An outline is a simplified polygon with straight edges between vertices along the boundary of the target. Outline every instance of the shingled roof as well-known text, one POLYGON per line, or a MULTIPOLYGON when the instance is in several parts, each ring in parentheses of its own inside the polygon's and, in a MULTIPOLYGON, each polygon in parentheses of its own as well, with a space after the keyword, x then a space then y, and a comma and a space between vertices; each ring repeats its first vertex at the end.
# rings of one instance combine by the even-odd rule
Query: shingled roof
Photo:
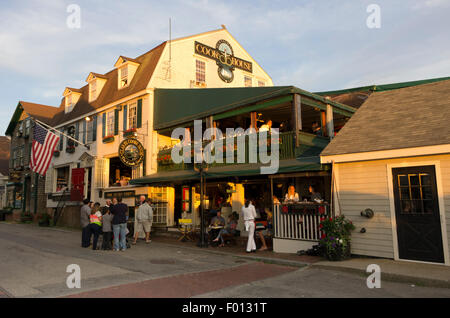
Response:
POLYGON ((11 135, 21 116, 23 111, 24 111, 30 116, 45 123, 50 124, 53 119, 53 116, 60 110, 56 107, 45 105, 28 102, 23 101, 19 101, 5 134, 7 135, 11 135))
POLYGON ((366 152, 446 144, 450 144, 450 79, 437 82, 393 90, 372 93, 365 102, 320 155, 324 156, 366 152))
POLYGON ((129 86, 119 89, 118 88, 118 69, 115 69, 103 75, 96 75, 99 77, 107 79, 105 85, 96 100, 89 103, 89 85, 87 84, 79 89, 81 96, 71 112, 65 114, 64 99, 62 99, 59 109, 51 123, 52 126, 56 126, 65 122, 82 116, 96 109, 109 104, 120 99, 146 89, 166 44, 166 42, 164 42, 159 45, 148 52, 132 60, 140 64, 129 86))

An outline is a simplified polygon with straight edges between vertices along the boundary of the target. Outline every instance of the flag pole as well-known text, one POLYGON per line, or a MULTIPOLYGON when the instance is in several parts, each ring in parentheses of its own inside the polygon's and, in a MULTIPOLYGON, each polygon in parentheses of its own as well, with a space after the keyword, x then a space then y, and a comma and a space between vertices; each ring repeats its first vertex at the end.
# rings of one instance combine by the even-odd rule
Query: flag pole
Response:
POLYGON ((38 124, 42 126, 46 129, 52 131, 56 132, 77 143, 85 147, 89 150, 90 150, 90 146, 81 142, 70 136, 60 131, 55 128, 48 125, 39 120, 29 117, 38 124))

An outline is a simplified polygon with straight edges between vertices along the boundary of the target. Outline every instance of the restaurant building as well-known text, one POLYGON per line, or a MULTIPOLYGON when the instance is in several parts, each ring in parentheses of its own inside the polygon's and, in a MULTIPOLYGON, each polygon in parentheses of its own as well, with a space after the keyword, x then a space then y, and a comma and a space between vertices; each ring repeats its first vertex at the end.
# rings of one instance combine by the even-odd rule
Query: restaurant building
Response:
POLYGON ((178 88, 202 89, 214 87, 234 87, 273 86, 271 78, 224 27, 220 29, 164 42, 148 52, 134 58, 119 56, 110 72, 103 74, 92 72, 87 75, 86 85, 80 88, 65 87, 60 107, 56 107, 47 123, 61 132, 79 141, 75 142, 61 134, 60 142, 45 178, 46 207, 50 213, 59 219, 59 224, 77 226, 79 222, 79 210, 83 197, 104 204, 106 199, 119 195, 131 207, 130 211, 132 216, 137 198, 141 195, 152 197, 155 203, 154 225, 166 227, 174 224, 174 189, 166 186, 151 187, 142 185, 131 185, 129 181, 157 171, 157 156, 159 143, 163 142, 154 129, 153 111, 156 88, 178 88))
POLYGON ((332 164, 334 173, 336 208, 356 225, 356 229, 352 234, 352 253, 356 254, 412 261, 429 262, 450 265, 449 252, 450 215, 450 127, 448 123, 450 116, 450 80, 443 79, 409 87, 372 93, 336 137, 321 153, 321 164, 332 164))
MULTIPOLYGON (((169 210, 167 217, 174 225, 179 218, 193 219, 194 227, 200 226, 200 207, 201 179, 191 154, 194 149, 191 142, 184 145, 188 147, 190 160, 177 163, 172 159, 174 146, 181 141, 173 133, 178 127, 196 134, 195 120, 199 121, 202 131, 208 128, 219 128, 224 134, 227 128, 255 129, 254 135, 260 136, 259 128, 270 120, 273 128, 277 128, 280 132, 270 146, 271 151, 275 149, 273 144, 277 142, 278 170, 268 173, 262 173, 261 168, 270 165, 260 161, 250 162, 252 153, 259 153, 260 142, 256 147, 251 149, 251 134, 245 135, 243 159, 238 163, 238 135, 232 135, 233 144, 231 153, 221 162, 215 161, 205 166, 204 205, 206 222, 214 211, 220 210, 225 219, 233 212, 240 212, 245 199, 252 199, 257 209, 273 214, 275 234, 274 239, 274 251, 279 252, 296 252, 301 249, 311 247, 319 238, 317 205, 313 204, 310 200, 309 186, 313 186, 322 195, 326 202, 330 201, 331 180, 330 165, 321 165, 319 154, 357 109, 292 86, 275 86, 275 87, 188 89, 155 89, 153 125, 158 141, 158 149, 156 158, 157 172, 130 181, 135 185, 160 186, 169 188, 173 196, 168 198, 169 203, 173 202, 174 209, 169 210), (282 205, 274 204, 274 196, 282 202, 290 184, 294 185, 301 199, 310 201, 303 205, 299 204, 298 210, 281 211, 282 205), (305 210, 311 211, 305 215, 302 225, 298 223, 305 210), (319 129, 314 131, 315 123, 319 129)), ((225 145, 222 138, 214 136, 214 148, 217 152, 225 145)), ((241 217, 238 223, 238 229, 246 235, 241 217)), ((329 207, 325 202, 322 206, 330 213, 329 207)), ((206 148, 207 141, 202 144, 206 148)))

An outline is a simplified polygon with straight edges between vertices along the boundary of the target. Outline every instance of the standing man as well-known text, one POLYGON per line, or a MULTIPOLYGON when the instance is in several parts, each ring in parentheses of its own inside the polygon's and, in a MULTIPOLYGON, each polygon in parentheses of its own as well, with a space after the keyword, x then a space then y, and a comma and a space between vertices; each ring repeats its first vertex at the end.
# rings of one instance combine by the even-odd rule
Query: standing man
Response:
POLYGON ((143 231, 145 232, 146 244, 151 243, 149 238, 152 224, 153 216, 153 212, 152 208, 146 200, 146 196, 142 195, 140 197, 140 205, 137 211, 136 216, 136 226, 133 245, 135 245, 137 241, 140 232, 143 231))
POLYGON ((126 238, 127 222, 127 218, 128 206, 124 203, 122 203, 122 197, 117 197, 117 204, 113 205, 110 210, 113 215, 113 219, 112 224, 113 224, 114 242, 114 251, 120 251, 118 250, 125 251, 126 249, 126 238), (118 241, 120 237, 120 242, 118 241))
POLYGON ((89 229, 91 209, 89 205, 90 203, 89 199, 84 199, 83 202, 83 206, 81 207, 80 214, 80 224, 82 228, 82 239, 81 246, 85 248, 89 247, 90 245, 90 234, 89 229))
POLYGON ((111 201, 112 200, 108 199, 107 198, 106 203, 102 210, 102 214, 105 214, 110 210, 111 206, 111 201))

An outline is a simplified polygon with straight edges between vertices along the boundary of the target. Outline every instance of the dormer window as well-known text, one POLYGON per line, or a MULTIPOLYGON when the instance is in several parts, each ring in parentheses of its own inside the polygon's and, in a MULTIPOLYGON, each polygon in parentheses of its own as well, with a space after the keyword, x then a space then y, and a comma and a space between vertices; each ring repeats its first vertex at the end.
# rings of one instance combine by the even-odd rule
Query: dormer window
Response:
POLYGON ((71 112, 73 109, 74 105, 72 101, 72 94, 68 94, 70 95, 67 95, 65 99, 66 103, 65 108, 65 113, 71 112))
POLYGON ((90 82, 90 96, 89 100, 95 100, 97 97, 97 83, 94 79, 94 82, 93 80, 91 84, 90 82))
POLYGON ((129 67, 125 66, 119 69, 120 73, 120 87, 124 87, 128 85, 128 68, 129 67))
POLYGON ((120 89, 129 86, 140 64, 137 60, 122 56, 120 56, 116 62, 114 66, 117 68, 118 82, 118 88, 120 89))
POLYGON ((86 80, 89 84, 89 102, 91 102, 97 99, 97 98, 100 94, 107 80, 107 76, 100 74, 91 72, 86 80))
POLYGON ((67 87, 64 92, 63 97, 64 95, 65 112, 66 114, 72 111, 74 107, 77 103, 81 95, 81 90, 67 87))

